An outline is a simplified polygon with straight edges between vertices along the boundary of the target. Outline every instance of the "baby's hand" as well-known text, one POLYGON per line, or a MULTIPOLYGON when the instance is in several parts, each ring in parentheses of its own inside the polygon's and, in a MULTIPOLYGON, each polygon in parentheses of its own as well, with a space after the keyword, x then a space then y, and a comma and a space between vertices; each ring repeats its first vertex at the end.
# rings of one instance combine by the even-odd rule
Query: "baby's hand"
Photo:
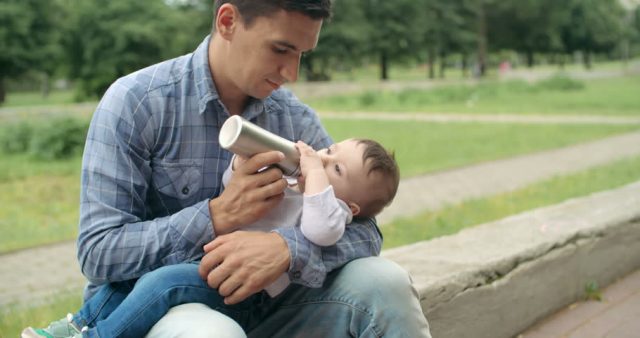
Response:
POLYGON ((323 170, 323 164, 321 159, 317 152, 308 145, 301 141, 297 141, 296 146, 300 154, 300 169, 303 177, 307 175, 311 170, 318 169, 323 170))

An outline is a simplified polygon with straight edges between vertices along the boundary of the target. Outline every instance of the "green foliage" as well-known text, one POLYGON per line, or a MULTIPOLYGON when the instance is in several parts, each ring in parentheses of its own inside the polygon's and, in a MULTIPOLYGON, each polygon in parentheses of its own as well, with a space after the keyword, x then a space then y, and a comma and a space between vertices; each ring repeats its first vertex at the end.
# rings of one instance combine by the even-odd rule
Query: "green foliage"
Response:
POLYGON ((5 96, 4 79, 11 77, 17 77, 31 70, 35 70, 50 73, 56 67, 57 57, 59 53, 58 44, 58 36, 54 28, 57 17, 58 9, 55 1, 23 0, 3 0, 0 4, 0 58, 0 105, 4 102, 5 96))
POLYGON ((586 87, 584 83, 576 79, 574 79, 565 75, 559 74, 547 79, 540 81, 535 86, 543 90, 556 91, 577 91, 582 90, 586 87))
POLYGON ((27 153, 33 157, 38 159, 49 160, 68 158, 81 153, 84 145, 88 128, 88 121, 74 118, 56 118, 46 122, 35 123, 19 122, 3 126, 0 130, 0 150, 6 154, 27 153))
POLYGON ((586 283, 585 288, 585 294, 584 296, 585 300, 603 301, 602 300, 602 294, 599 285, 596 281, 590 281, 586 283))
POLYGON ((183 53, 186 48, 192 50, 208 31, 195 33, 195 29, 203 29, 202 19, 211 20, 211 13, 205 10, 201 11, 187 7, 173 7, 162 1, 96 0, 92 1, 78 0, 68 0, 71 7, 65 36, 63 40, 69 64, 70 77, 79 81, 79 97, 101 96, 109 85, 117 78, 147 66, 183 53))
POLYGON ((56 159, 67 158, 81 153, 84 145, 88 128, 88 122, 76 119, 66 118, 52 120, 45 128, 42 124, 35 134, 30 145, 30 153, 36 157, 42 159, 56 159))
POLYGON ((28 151, 31 140, 33 136, 33 125, 23 121, 0 128, 0 150, 6 154, 24 153, 28 151))

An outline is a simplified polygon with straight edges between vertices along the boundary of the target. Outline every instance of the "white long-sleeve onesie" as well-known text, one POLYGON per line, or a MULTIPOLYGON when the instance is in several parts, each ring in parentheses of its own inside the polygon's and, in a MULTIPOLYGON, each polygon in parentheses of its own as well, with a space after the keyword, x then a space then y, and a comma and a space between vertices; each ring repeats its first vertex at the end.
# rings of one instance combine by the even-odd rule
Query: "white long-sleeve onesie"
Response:
MULTIPOLYGON (((242 228, 244 230, 263 231, 267 232, 277 228, 300 226, 304 236, 313 243, 320 246, 329 246, 335 244, 343 235, 346 225, 351 222, 353 217, 350 209, 346 203, 336 197, 332 186, 328 186, 325 190, 317 194, 308 196, 290 188, 285 189, 283 200, 273 209, 268 212, 264 217, 253 223, 242 228)), ((286 273, 265 289, 270 296, 274 297, 281 293, 291 283, 286 273)), ((225 188, 231 178, 233 171, 230 165, 223 175, 222 183, 225 188)))

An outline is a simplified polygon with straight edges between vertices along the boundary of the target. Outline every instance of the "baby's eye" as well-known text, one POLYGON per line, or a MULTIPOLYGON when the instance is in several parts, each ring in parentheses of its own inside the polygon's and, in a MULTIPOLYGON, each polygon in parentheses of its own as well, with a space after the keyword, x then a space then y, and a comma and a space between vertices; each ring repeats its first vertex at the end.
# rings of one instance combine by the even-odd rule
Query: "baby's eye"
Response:
POLYGON ((331 154, 331 150, 330 147, 326 149, 326 153, 329 154, 331 154))
POLYGON ((335 167, 335 171, 339 174, 341 174, 341 172, 340 168, 338 164, 336 164, 335 167))

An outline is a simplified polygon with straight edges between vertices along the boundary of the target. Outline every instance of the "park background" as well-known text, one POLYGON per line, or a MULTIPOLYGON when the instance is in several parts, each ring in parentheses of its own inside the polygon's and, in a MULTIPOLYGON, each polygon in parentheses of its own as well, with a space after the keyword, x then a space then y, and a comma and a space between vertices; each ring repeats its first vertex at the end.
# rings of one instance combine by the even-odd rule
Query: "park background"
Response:
MULTIPOLYGON (((350 136, 373 137, 396 151, 404 179, 500 159, 577 144, 639 129, 640 101, 640 1, 596 0, 454 0, 335 0, 333 19, 324 25, 317 49, 302 57, 299 83, 288 86, 318 113, 335 140, 350 136), (572 120, 576 123, 505 123, 501 118, 549 117, 572 120), (621 123, 585 123, 590 118, 607 118, 621 123)), ((0 1, 0 201, 0 255, 73 239, 77 234, 80 158, 88 121, 102 93, 117 78, 148 65, 192 51, 211 30, 212 1, 184 0, 109 1, 65 0, 4 0, 0 1)), ((640 158, 631 158, 568 176, 556 177, 503 194, 464 202, 381 224, 387 248, 454 233, 461 229, 523 211, 627 184, 640 179, 640 158)), ((79 289, 49 298, 1 306, 0 337, 14 337, 24 325, 43 324, 79 306, 79 289)))

